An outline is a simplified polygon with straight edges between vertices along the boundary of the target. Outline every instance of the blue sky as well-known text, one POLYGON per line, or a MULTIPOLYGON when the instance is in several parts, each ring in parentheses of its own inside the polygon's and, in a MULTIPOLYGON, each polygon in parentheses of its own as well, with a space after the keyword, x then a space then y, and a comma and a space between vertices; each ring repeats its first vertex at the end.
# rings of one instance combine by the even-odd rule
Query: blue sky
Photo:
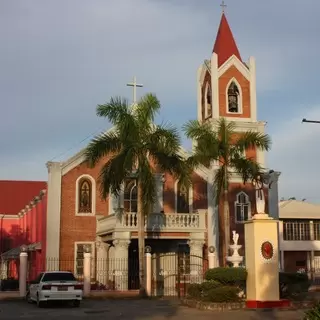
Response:
MULTIPOLYGON (((1 107, 0 146, 0 179, 25 179, 38 180, 47 178, 45 163, 49 160, 64 160, 83 147, 90 140, 85 138, 108 127, 104 119, 98 119, 95 114, 96 105, 106 102, 111 96, 119 95, 131 98, 132 91, 125 86, 135 74, 144 87, 139 93, 153 92, 157 94, 163 106, 159 120, 168 120, 178 126, 196 117, 196 71, 203 60, 210 57, 221 15, 219 1, 203 0, 56 0, 5 0, 0 2, 0 103, 1 107)), ((319 145, 320 125, 300 124, 303 117, 320 120, 320 100, 318 84, 320 45, 319 39, 320 25, 318 15, 320 4, 319 0, 284 0, 280 1, 228 0, 226 14, 244 61, 253 54, 257 61, 258 119, 268 121, 267 130, 273 141, 273 147, 267 158, 269 167, 282 172, 280 183, 280 196, 305 198, 313 202, 320 202, 319 162, 320 150, 319 145)))

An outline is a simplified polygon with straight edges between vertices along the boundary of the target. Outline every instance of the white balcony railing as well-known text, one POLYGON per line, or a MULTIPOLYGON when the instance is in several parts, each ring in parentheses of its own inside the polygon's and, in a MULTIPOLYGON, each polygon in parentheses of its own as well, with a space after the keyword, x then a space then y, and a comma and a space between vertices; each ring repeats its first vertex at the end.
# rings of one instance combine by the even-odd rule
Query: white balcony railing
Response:
POLYGON ((318 222, 310 221, 304 222, 300 222, 296 221, 292 222, 283 221, 283 240, 286 241, 320 241, 320 223, 318 222))
MULTIPOLYGON (((185 213, 151 214, 146 218, 145 225, 145 231, 164 232, 180 231, 195 232, 205 231, 205 211, 201 210, 200 212, 192 213, 185 213)), ((138 227, 138 222, 136 213, 124 212, 123 213, 115 214, 104 217, 97 218, 97 234, 104 234, 113 231, 137 231, 138 227)))

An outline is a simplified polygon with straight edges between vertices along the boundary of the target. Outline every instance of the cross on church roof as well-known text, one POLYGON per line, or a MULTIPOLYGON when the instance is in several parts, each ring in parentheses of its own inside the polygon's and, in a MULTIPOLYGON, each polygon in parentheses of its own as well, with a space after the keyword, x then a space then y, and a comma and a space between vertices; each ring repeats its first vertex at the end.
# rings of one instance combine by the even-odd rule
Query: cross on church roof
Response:
POLYGON ((220 6, 221 6, 223 14, 225 12, 225 8, 228 6, 224 3, 226 2, 223 0, 220 6))
POLYGON ((133 82, 131 83, 127 83, 127 86, 133 87, 133 104, 137 103, 136 102, 136 88, 139 87, 143 87, 143 84, 137 84, 136 78, 134 75, 133 82))

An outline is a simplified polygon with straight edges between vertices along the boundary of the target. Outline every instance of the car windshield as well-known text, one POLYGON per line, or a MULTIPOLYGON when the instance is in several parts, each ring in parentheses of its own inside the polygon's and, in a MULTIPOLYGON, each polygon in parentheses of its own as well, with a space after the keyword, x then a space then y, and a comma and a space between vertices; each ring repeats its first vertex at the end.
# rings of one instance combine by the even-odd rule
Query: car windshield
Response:
POLYGON ((52 282, 56 281, 59 282, 72 281, 76 281, 76 280, 73 274, 68 272, 59 272, 55 273, 51 272, 53 273, 45 273, 44 278, 43 276, 42 282, 52 282))

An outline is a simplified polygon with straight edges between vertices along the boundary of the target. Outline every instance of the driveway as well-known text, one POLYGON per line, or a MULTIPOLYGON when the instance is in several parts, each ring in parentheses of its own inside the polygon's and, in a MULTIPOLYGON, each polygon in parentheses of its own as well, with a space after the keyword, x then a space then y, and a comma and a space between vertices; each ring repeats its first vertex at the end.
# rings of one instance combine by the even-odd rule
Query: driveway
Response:
POLYGON ((46 319, 46 320, 62 318, 66 319, 67 316, 69 320, 81 318, 101 319, 102 318, 128 320, 181 320, 210 320, 214 319, 261 320, 266 319, 270 320, 277 319, 302 320, 304 311, 280 311, 276 312, 270 311, 244 311, 222 312, 201 311, 180 306, 175 301, 159 300, 89 300, 83 301, 81 308, 74 308, 67 306, 50 306, 43 309, 39 309, 34 305, 27 304, 25 301, 17 300, 15 301, 0 301, 0 320, 15 319, 46 319))

